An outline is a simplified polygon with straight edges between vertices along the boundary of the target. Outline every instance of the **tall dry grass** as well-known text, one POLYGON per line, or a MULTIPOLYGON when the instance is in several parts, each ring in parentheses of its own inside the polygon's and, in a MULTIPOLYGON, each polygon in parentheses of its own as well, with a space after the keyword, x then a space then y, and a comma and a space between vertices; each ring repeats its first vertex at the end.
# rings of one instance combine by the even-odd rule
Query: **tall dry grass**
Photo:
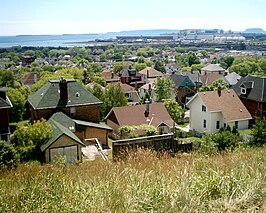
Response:
POLYGON ((100 160, 73 165, 66 165, 50 164, 46 165, 30 164, 23 164, 11 171, 0 171, 0 212, 247 212, 266 211, 266 158, 265 154, 266 148, 240 150, 229 153, 225 153, 209 156, 194 153, 190 154, 179 154, 174 157, 164 156, 159 156, 150 151, 140 150, 136 153, 132 153, 127 160, 113 163, 104 162, 100 160))

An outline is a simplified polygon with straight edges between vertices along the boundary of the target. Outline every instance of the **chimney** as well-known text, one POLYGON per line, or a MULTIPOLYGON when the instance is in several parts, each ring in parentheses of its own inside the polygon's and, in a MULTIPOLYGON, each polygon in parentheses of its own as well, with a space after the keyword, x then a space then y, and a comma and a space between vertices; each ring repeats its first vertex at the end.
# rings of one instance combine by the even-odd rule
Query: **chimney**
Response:
POLYGON ((0 88, 0 98, 1 98, 5 100, 6 100, 6 89, 4 88, 0 88))
POLYGON ((147 68, 147 78, 149 78, 149 70, 147 68))
POLYGON ((114 72, 111 72, 111 79, 115 78, 114 77, 114 72))
POLYGON ((149 103, 148 99, 146 99, 145 104, 146 105, 145 108, 145 112, 144 113, 145 117, 149 117, 149 111, 150 111, 149 107, 149 103))
POLYGON ((138 91, 138 85, 136 81, 135 84, 135 90, 138 91))
POLYGON ((218 86, 218 91, 217 89, 218 93, 218 96, 221 96, 221 93, 222 89, 220 83, 218 86))
POLYGON ((66 78, 65 80, 64 77, 60 77, 59 82, 60 98, 62 100, 68 100, 68 91, 66 78))
POLYGON ((148 91, 150 97, 151 95, 152 88, 151 84, 148 84, 148 91))

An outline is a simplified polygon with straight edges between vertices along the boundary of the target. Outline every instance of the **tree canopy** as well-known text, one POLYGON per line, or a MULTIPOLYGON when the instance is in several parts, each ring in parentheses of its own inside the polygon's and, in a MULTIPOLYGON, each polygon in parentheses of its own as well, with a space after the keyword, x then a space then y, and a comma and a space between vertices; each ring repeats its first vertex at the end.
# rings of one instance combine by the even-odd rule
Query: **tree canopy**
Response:
POLYGON ((156 97, 156 101, 158 102, 163 100, 170 99, 173 97, 174 93, 174 83, 171 79, 160 77, 161 78, 157 78, 154 84, 156 97))

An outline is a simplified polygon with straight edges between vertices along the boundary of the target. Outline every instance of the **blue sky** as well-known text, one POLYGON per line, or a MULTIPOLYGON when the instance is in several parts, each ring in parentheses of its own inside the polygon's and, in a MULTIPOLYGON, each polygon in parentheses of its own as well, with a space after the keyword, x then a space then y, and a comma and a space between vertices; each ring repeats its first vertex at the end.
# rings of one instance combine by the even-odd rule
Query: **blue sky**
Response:
POLYGON ((245 30, 246 28, 257 27, 262 28, 266 31, 266 0, 130 0, 132 1, 124 0, 0 0, 0 35, 37 34, 100 33, 128 30, 151 29, 180 29, 199 28, 210 29, 217 28, 227 30, 245 30))

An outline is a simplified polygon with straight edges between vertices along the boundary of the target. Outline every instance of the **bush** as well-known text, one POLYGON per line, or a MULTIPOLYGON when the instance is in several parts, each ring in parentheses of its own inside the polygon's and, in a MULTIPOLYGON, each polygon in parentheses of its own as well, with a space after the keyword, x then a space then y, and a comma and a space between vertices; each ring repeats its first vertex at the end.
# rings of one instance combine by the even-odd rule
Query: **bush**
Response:
POLYGON ((0 168, 9 168, 16 167, 18 165, 19 161, 19 155, 12 145, 6 144, 6 142, 2 141, 0 141, 0 168))

